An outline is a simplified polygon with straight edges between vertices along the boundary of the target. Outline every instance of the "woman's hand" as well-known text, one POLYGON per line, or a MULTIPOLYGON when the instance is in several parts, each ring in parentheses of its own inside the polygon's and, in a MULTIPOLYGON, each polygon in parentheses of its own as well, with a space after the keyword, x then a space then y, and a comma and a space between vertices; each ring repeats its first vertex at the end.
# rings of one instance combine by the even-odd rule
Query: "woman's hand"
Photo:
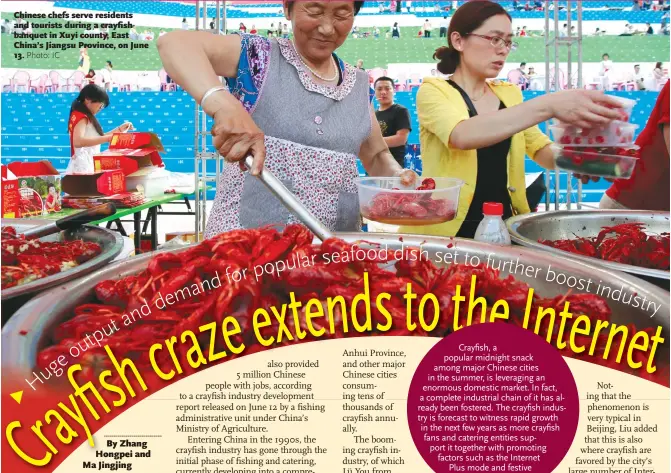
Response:
POLYGON ((214 138, 213 145, 228 162, 240 162, 241 168, 245 169, 243 161, 249 154, 253 156, 253 165, 250 171, 254 175, 258 175, 263 168, 266 153, 263 133, 247 112, 237 100, 233 99, 229 106, 221 108, 213 115, 215 123, 211 131, 214 138))
POLYGON ((394 177, 399 177, 401 181, 401 185, 405 187, 412 186, 421 181, 420 176, 412 170, 408 169, 402 169, 395 173, 394 177))
POLYGON ((621 108, 621 103, 612 97, 606 95, 601 91, 597 91, 578 89, 572 89, 547 95, 546 99, 550 108, 550 112, 552 116, 564 122, 583 128, 592 128, 605 125, 611 121, 620 118, 620 114, 617 110, 621 108))
POLYGON ((124 133, 134 128, 131 122, 126 122, 116 128, 120 131, 118 132, 124 133))

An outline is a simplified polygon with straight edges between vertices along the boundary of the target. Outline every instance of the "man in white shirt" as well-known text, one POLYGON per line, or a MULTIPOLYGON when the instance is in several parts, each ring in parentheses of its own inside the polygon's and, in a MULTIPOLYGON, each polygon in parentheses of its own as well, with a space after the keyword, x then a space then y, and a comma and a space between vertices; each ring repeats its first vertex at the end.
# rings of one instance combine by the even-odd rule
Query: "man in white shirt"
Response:
POLYGON ((432 26, 428 19, 426 19, 424 25, 424 37, 426 38, 430 38, 431 36, 432 26))
POLYGON ((606 53, 602 55, 602 60, 601 64, 600 75, 602 79, 603 90, 610 91, 610 78, 613 67, 613 63, 610 59, 608 54, 606 53))
POLYGON ((645 77, 641 71, 640 65, 636 64, 634 67, 634 77, 633 77, 636 87, 637 90, 646 90, 644 82, 645 82, 645 77))
POLYGON ((188 30, 189 28, 188 22, 187 22, 186 18, 183 18, 182 23, 182 30, 188 30))
POLYGON ((612 68, 613 66, 613 62, 609 59, 609 54, 605 53, 602 56, 600 75, 604 76, 607 75, 612 68))
POLYGON ((108 59, 105 66, 101 71, 102 77, 103 87, 108 91, 112 91, 114 81, 112 63, 108 59))
POLYGON ((439 37, 444 39, 447 35, 447 33, 449 25, 449 21, 447 17, 448 16, 444 16, 440 23, 440 28, 439 37))

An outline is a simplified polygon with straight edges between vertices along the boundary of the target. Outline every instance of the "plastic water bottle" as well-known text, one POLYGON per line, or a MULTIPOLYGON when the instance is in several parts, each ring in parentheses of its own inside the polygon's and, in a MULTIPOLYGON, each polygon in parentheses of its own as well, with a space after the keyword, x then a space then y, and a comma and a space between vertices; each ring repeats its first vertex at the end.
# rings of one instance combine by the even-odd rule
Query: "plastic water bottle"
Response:
POLYGON ((483 212, 484 216, 475 233, 474 240, 499 245, 511 245, 511 241, 509 233, 505 224, 502 218, 503 212, 503 204, 488 202, 483 204, 483 212))

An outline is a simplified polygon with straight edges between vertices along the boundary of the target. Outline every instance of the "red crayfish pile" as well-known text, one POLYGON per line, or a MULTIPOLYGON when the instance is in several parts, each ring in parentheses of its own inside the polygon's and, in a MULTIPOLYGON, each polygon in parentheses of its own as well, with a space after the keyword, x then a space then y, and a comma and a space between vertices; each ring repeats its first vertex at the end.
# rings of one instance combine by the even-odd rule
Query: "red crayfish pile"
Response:
POLYGON ((19 212, 21 216, 42 215, 43 208, 40 202, 32 199, 24 198, 19 199, 19 212))
MULTIPOLYGON (((470 294, 473 274, 478 277, 474 297, 484 296, 490 305, 503 298, 510 308, 509 322, 522 325, 529 289, 527 285, 511 276, 501 278, 498 272, 483 265, 478 267, 456 264, 439 268, 428 258, 417 258, 416 249, 406 249, 402 256, 381 248, 373 253, 363 251, 366 247, 333 238, 315 246, 312 234, 302 225, 288 225, 281 233, 272 228, 230 231, 181 251, 158 254, 152 258, 146 269, 132 276, 102 282, 95 286, 96 301, 76 307, 72 318, 59 325, 52 336, 53 345, 43 350, 37 358, 38 369, 44 369, 60 355, 71 361, 70 348, 77 344, 83 351, 86 345, 83 340, 102 330, 108 335, 104 340, 116 357, 131 358, 140 370, 150 370, 149 347, 173 336, 179 338, 186 329, 198 334, 198 327, 214 321, 219 326, 226 317, 234 317, 242 330, 234 339, 236 345, 245 344, 243 355, 263 350, 252 329, 253 313, 260 308, 283 311, 293 298, 302 304, 295 318, 288 309, 283 322, 291 333, 296 334, 298 327, 308 334, 303 340, 290 341, 284 338, 279 345, 312 340, 306 321, 307 301, 320 301, 324 309, 336 299, 344 301, 332 311, 333 317, 311 317, 312 327, 318 331, 324 328, 324 339, 366 335, 352 330, 352 320, 366 320, 368 313, 372 318, 372 335, 444 336, 452 331, 456 317, 462 325, 467 316, 467 304, 454 305, 452 298, 461 284, 462 294, 470 294), (418 298, 430 291, 439 301, 440 319, 435 329, 428 334, 418 327, 415 331, 408 330, 405 294, 409 282, 418 298), (384 301, 384 307, 393 321, 389 332, 375 329, 389 321, 375 301, 382 292, 392 296, 384 301), (170 295, 189 288, 192 295, 169 305, 158 303, 170 295), (142 306, 152 308, 149 313, 127 325, 122 320, 142 306), (221 287, 201 292, 194 290, 218 275, 221 279, 221 287), (257 277, 254 268, 270 268, 279 262, 285 263, 286 271, 267 271, 257 277), (367 283, 370 296, 369 313, 366 304, 352 304, 363 292, 367 283), (227 275, 246 274, 250 277, 229 279, 227 275), (119 329, 107 334, 111 321, 119 329), (344 333, 343 326, 347 323, 350 331, 344 333), (354 253, 368 256, 352 258, 354 253), (311 261, 308 266, 297 261, 311 261)), ((532 315, 540 305, 561 310, 567 300, 575 313, 586 314, 594 319, 608 320, 612 314, 604 298, 589 294, 572 294, 546 299, 534 294, 532 315)), ((99 371, 112 368, 102 346, 90 346, 78 360, 87 375, 96 376, 99 371)), ((278 321, 273 319, 272 325, 259 329, 265 339, 278 334, 278 321)), ((581 357, 603 364, 611 363, 602 359, 565 351, 567 356, 581 357)), ((210 338, 199 340, 203 354, 213 349, 210 338)), ((595 353, 602 353, 607 340, 600 339, 595 353)), ((180 359, 186 356, 184 346, 176 345, 180 359)), ((217 339, 216 351, 227 350, 222 341, 217 339)), ((412 318, 418 320, 418 304, 414 304, 412 318)), ((167 358, 158 360, 158 364, 171 362, 167 358)), ((478 310, 473 318, 480 320, 478 310)))
POLYGON ((100 254, 102 250, 98 244, 79 240, 48 242, 37 240, 26 240, 22 235, 18 235, 14 227, 7 226, 2 228, 1 239, 2 272, 1 287, 5 289, 20 285, 64 271, 83 263, 100 254))
MULTIPOLYGON (((408 224, 435 224, 453 220, 456 214, 456 202, 452 202, 448 199, 434 199, 430 192, 417 193, 413 192, 396 192, 400 190, 395 188, 390 191, 381 191, 373 197, 369 205, 362 206, 362 214, 365 218, 379 222, 399 225, 408 224)), ((427 177, 415 191, 428 191, 436 189, 435 180, 427 177)))
POLYGON ((539 240, 539 243, 568 252, 576 254, 613 262, 637 266, 651 269, 670 270, 670 233, 663 233, 659 235, 649 235, 645 233, 645 223, 628 223, 603 228, 596 237, 578 237, 574 239, 552 240, 539 240))

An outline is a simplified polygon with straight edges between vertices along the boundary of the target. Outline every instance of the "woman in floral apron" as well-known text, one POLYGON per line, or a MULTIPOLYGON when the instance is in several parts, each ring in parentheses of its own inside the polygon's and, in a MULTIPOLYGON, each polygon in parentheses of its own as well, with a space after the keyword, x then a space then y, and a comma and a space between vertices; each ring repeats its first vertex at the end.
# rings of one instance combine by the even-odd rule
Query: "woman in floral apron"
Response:
POLYGON ((418 176, 398 165, 386 146, 368 99, 369 83, 367 74, 342 61, 333 53, 346 40, 362 2, 342 1, 302 2, 284 1, 285 16, 292 22, 294 39, 270 39, 248 34, 217 36, 202 32, 173 32, 159 38, 158 47, 166 72, 182 87, 199 101, 206 113, 214 118, 214 145, 228 161, 218 184, 216 200, 207 224, 206 238, 229 230, 293 222, 294 218, 256 178, 242 172, 238 162, 251 154, 254 158, 252 174, 258 174, 264 164, 332 231, 358 231, 361 223, 355 179, 358 175, 356 159, 360 158, 367 172, 373 176, 399 176, 407 184, 412 183, 418 176), (221 86, 218 76, 227 77, 228 90, 221 86))

